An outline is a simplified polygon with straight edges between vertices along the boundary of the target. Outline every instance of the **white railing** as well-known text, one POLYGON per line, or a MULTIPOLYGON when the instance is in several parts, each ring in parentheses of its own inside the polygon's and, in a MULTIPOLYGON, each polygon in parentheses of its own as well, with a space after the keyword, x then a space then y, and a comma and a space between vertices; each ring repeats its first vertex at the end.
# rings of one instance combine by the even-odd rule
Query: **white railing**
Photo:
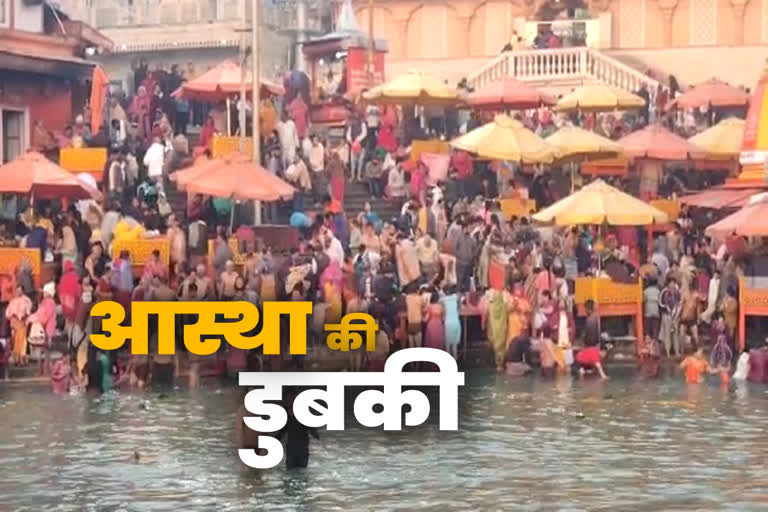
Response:
POLYGON ((551 81, 561 79, 573 79, 589 77, 609 85, 631 91, 635 91, 645 84, 653 92, 658 88, 659 82, 618 60, 603 54, 598 50, 586 47, 513 51, 503 53, 468 77, 469 82, 476 90, 507 75, 526 81, 551 81))

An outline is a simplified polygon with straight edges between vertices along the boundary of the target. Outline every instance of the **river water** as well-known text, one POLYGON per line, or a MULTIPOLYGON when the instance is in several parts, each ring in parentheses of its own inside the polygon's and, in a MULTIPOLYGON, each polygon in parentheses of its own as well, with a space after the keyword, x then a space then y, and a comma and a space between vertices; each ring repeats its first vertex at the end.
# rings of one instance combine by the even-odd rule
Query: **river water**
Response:
POLYGON ((570 380, 510 379, 482 372, 468 375, 460 406, 460 430, 456 433, 440 432, 431 424, 407 432, 393 433, 357 428, 331 433, 321 432, 321 442, 313 441, 309 469, 288 472, 282 467, 258 474, 242 469, 233 448, 232 431, 241 393, 236 387, 209 384, 196 392, 179 389, 166 396, 151 392, 100 397, 57 397, 40 388, 0 385, 0 510, 323 510, 601 510, 622 511, 727 510, 768 510, 768 435, 768 388, 751 384, 724 391, 715 383, 687 387, 678 376, 647 382, 626 374, 606 382, 570 380))

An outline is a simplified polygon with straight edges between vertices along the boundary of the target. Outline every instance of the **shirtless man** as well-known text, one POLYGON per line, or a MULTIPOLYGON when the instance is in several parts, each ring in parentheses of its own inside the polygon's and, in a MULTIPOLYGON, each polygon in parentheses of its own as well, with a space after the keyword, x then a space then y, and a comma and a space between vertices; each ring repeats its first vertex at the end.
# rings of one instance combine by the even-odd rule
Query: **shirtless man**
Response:
POLYGON ((219 278, 218 295, 221 300, 232 300, 236 293, 236 287, 235 285, 239 275, 235 268, 235 264, 232 260, 228 260, 225 265, 225 268, 222 272, 219 278))
POLYGON ((184 231, 180 226, 174 214, 171 214, 168 219, 168 224, 167 235, 170 247, 170 265, 175 275, 178 266, 183 264, 186 260, 186 240, 184 231))
POLYGON ((214 297, 215 293, 213 288, 213 284, 207 274, 205 265, 199 264, 196 269, 193 279, 197 287, 197 296, 198 300, 205 300, 214 297))
POLYGON ((679 328, 679 334, 681 342, 684 343, 689 333, 693 342, 694 346, 698 346, 698 322, 701 306, 705 299, 699 293, 696 287, 696 283, 691 282, 687 291, 688 292, 683 294, 680 307, 679 328))

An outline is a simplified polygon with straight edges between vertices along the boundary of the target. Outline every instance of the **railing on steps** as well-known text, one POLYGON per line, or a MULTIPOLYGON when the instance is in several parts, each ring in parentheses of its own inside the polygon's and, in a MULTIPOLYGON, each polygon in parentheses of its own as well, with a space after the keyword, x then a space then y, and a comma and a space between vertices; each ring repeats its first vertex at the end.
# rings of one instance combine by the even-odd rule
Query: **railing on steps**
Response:
POLYGON ((495 58, 479 70, 468 77, 469 82, 476 90, 506 76, 512 76, 524 81, 549 81, 561 79, 572 79, 588 77, 602 82, 608 85, 631 91, 635 91, 645 84, 650 91, 655 91, 659 87, 659 82, 618 60, 603 54, 598 50, 586 47, 570 48, 527 50, 505 52, 495 58))

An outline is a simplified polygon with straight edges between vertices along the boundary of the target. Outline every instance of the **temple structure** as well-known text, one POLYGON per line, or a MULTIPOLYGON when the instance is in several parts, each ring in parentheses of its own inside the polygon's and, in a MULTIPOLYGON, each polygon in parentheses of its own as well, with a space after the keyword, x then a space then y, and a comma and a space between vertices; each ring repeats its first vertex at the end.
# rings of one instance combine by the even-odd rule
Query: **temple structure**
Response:
MULTIPOLYGON (((625 64, 643 73, 649 70, 659 78, 673 73, 681 83, 694 83, 716 76, 735 84, 751 87, 758 81, 768 43, 768 0, 404 0, 377 0, 374 7, 374 34, 390 42, 387 66, 390 75, 412 68, 425 69, 452 79, 479 73, 507 44, 520 37, 513 45, 516 51, 532 47, 538 35, 553 32, 559 36, 560 48, 539 50, 555 55, 570 47, 588 48, 604 57, 601 65, 614 67, 619 73, 625 64)), ((367 27, 369 0, 355 0, 355 10, 362 27, 367 27)), ((555 80, 543 62, 529 64, 538 68, 528 72, 530 80, 536 75, 545 80, 555 80)), ((582 51, 575 59, 587 59, 582 51)))

